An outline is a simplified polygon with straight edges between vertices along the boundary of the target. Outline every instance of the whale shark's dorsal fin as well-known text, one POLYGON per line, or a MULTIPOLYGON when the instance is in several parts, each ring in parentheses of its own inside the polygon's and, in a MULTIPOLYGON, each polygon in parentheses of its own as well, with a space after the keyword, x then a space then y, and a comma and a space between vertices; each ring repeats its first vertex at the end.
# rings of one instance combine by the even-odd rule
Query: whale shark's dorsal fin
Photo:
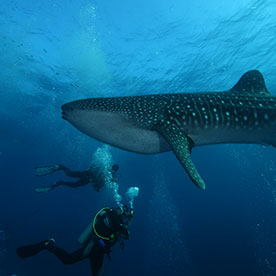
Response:
POLYGON ((245 73, 240 79, 237 83, 230 91, 231 92, 242 93, 246 93, 264 95, 271 95, 269 91, 267 90, 263 76, 258 70, 253 70, 245 73))
POLYGON ((203 180, 199 174, 191 158, 191 150, 193 146, 193 142, 189 137, 185 135, 177 125, 173 125, 169 120, 163 124, 158 126, 157 125, 157 130, 166 140, 188 174, 191 179, 199 189, 205 190, 205 184, 203 180))

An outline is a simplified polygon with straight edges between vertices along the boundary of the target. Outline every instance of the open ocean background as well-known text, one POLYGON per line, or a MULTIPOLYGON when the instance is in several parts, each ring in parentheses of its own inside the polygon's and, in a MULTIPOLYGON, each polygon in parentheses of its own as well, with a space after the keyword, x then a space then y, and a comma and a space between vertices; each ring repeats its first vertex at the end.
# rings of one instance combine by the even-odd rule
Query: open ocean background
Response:
MULTIPOLYGON (((61 163, 73 169, 87 169, 92 159, 93 153, 102 144, 84 135, 61 118, 61 105, 69 101, 87 97, 132 95, 175 92, 218 91, 230 89, 247 70, 258 69, 263 73, 269 91, 276 95, 276 2, 272 0, 235 0, 229 1, 207 0, 149 0, 117 0, 59 0, 1 0, 0 6, 0 230, 4 231, 0 237, 0 275, 36 276, 57 275, 91 275, 88 261, 65 267, 51 254, 44 252, 30 259, 20 260, 14 252, 18 246, 54 237, 59 245, 69 250, 74 250, 79 246, 77 238, 100 207, 116 204, 106 189, 97 194, 89 185, 79 189, 59 188, 47 194, 35 194, 34 186, 52 184, 57 180, 66 178, 61 172, 44 178, 35 177, 34 166, 61 163)), ((172 153, 156 155, 141 155, 111 148, 114 160, 120 165, 120 192, 123 196, 129 186, 140 186, 140 195, 135 201, 136 214, 131 226, 131 236, 123 252, 117 245, 113 250, 111 263, 105 260, 105 275, 123 276, 154 275, 213 276, 276 276, 276 152, 274 148, 255 145, 215 145, 195 148, 192 157, 207 186, 204 192, 197 189, 172 153)))

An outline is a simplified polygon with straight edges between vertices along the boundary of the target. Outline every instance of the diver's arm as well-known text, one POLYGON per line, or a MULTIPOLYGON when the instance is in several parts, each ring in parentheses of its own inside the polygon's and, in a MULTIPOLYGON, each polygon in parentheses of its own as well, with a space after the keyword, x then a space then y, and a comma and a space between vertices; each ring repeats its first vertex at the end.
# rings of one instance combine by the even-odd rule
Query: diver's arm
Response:
POLYGON ((124 239, 128 239, 129 237, 129 226, 131 222, 134 215, 134 209, 130 209, 129 212, 130 213, 126 216, 127 218, 128 219, 124 223, 119 226, 121 226, 121 230, 120 230, 122 235, 124 239))
POLYGON ((127 216, 127 220, 126 224, 129 226, 133 218, 135 212, 134 209, 130 209, 129 212, 129 214, 127 216))

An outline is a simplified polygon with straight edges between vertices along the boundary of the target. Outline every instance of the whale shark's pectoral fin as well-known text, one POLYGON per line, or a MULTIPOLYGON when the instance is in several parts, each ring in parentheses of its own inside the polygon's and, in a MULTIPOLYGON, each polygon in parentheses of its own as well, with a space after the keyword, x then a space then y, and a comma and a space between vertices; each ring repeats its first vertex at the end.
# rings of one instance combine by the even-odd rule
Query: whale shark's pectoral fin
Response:
POLYGON ((193 162, 192 161, 190 153, 193 145, 191 139, 182 132, 178 127, 173 125, 168 121, 166 124, 157 126, 157 130, 166 140, 188 174, 197 187, 205 191, 205 184, 203 180, 199 174, 193 162))

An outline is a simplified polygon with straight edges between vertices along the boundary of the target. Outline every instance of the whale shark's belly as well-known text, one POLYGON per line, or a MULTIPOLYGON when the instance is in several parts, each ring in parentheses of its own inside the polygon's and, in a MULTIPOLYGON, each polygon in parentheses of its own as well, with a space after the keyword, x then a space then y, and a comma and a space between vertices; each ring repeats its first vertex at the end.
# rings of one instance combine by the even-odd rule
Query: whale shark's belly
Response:
POLYGON ((139 126, 128 120, 119 113, 87 110, 77 110, 70 112, 64 112, 63 117, 65 119, 72 123, 80 131, 93 138, 100 141, 122 149, 138 153, 150 154, 164 152, 171 150, 165 139, 156 131, 139 126))
POLYGON ((218 128, 211 128, 209 129, 199 128, 197 129, 193 129, 187 134, 193 141, 195 146, 208 145, 212 144, 233 143, 259 144, 268 145, 272 144, 274 139, 275 135, 272 130, 268 129, 240 129, 218 128))

